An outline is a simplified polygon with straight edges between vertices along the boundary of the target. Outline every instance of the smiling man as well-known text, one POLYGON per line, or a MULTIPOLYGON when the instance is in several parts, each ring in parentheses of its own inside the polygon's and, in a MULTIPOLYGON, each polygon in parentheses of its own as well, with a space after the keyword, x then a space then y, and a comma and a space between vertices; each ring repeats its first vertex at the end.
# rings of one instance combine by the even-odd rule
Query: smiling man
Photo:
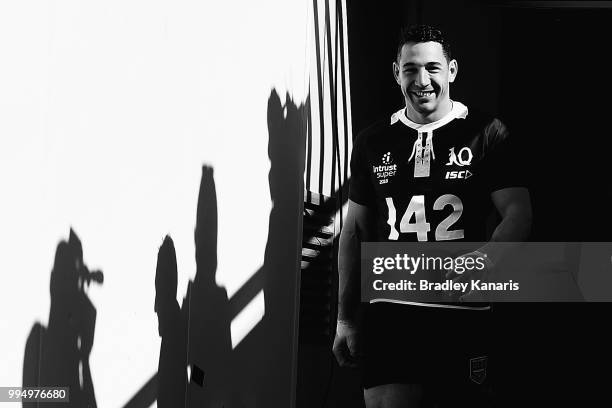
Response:
MULTIPOLYGON (((402 31, 393 73, 405 100, 404 107, 360 134, 355 141, 351 159, 351 177, 347 219, 341 233, 339 252, 339 310, 334 352, 340 365, 364 368, 364 394, 367 408, 439 406, 488 406, 488 361, 491 332, 489 328, 490 308, 487 304, 463 302, 397 304, 389 302, 360 304, 360 243, 370 241, 394 242, 401 241, 521 241, 527 239, 531 223, 531 211, 529 195, 515 163, 520 159, 511 148, 509 134, 502 122, 495 118, 468 108, 463 104, 450 98, 450 86, 458 75, 458 63, 451 55, 450 45, 439 30, 428 26, 415 26, 402 31), (492 234, 487 234, 487 214, 496 209, 501 219, 492 234)), ((487 257, 489 268, 500 255, 490 245, 474 248, 466 257, 487 257)), ((470 275, 465 274, 455 280, 467 279, 470 275)))
POLYGON ((416 123, 424 124, 439 120, 451 112, 453 105, 449 95, 449 84, 453 82, 457 76, 458 66, 457 61, 450 58, 450 46, 435 31, 422 28, 422 32, 405 33, 408 35, 418 37, 416 40, 426 40, 431 39, 431 41, 403 43, 398 49, 397 60, 393 64, 393 70, 396 81, 400 87, 406 101, 406 110, 405 115, 416 123))

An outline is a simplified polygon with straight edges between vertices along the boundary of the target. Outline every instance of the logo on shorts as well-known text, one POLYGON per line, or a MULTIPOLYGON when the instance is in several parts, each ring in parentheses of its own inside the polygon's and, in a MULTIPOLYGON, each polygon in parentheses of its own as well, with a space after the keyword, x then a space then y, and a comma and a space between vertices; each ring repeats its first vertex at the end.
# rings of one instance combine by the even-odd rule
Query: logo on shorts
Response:
POLYGON ((469 360, 470 372, 470 379, 476 383, 480 385, 484 382, 486 378, 487 360, 487 356, 483 356, 481 357, 473 358, 469 360))
POLYGON ((445 164, 448 166, 456 165, 461 167, 470 165, 473 158, 473 155, 469 147, 464 147, 456 154, 453 147, 449 149, 449 162, 445 164))

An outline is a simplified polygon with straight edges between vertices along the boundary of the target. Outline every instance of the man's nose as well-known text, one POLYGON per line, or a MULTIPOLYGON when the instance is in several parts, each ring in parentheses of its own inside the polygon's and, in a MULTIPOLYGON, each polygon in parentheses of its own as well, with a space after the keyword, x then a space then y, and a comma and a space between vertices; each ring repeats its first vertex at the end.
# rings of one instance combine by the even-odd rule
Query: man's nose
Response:
POLYGON ((419 70, 417 75, 416 82, 417 86, 424 88, 430 85, 430 81, 429 74, 426 69, 423 69, 419 70))

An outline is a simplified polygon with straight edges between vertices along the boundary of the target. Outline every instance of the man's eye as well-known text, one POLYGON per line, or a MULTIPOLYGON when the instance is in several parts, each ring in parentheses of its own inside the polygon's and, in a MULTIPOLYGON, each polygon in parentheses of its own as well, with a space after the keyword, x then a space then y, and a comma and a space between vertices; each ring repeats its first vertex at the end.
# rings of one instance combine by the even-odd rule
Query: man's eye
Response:
POLYGON ((406 74, 413 74, 417 71, 414 69, 405 69, 403 72, 406 74))
POLYGON ((432 73, 436 73, 440 71, 440 69, 438 68, 430 68, 429 67, 428 72, 432 73))

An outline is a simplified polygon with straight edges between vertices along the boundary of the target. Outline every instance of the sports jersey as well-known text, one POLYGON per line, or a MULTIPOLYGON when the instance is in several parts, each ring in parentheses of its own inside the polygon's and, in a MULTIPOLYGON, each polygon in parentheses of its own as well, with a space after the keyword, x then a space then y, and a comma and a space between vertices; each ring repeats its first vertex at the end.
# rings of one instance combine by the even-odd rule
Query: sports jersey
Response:
POLYGON ((492 209, 491 192, 503 188, 523 185, 519 170, 520 157, 514 157, 509 145, 508 130, 500 120, 478 112, 468 112, 467 107, 459 102, 453 102, 452 110, 440 120, 426 124, 417 124, 408 119, 403 109, 393 114, 390 119, 376 123, 358 136, 355 142, 351 159, 351 175, 349 198, 356 203, 375 209, 378 241, 447 241, 460 240, 474 242, 486 241, 486 216, 492 209))
MULTIPOLYGON (((487 216, 493 209, 491 193, 502 188, 523 186, 519 165, 513 162, 520 159, 510 147, 508 130, 500 120, 479 112, 470 112, 461 102, 454 102, 451 111, 438 121, 426 124, 418 124, 408 119, 403 109, 393 114, 390 120, 376 123, 358 136, 355 142, 351 159, 351 175, 349 198, 356 203, 372 208, 375 215, 378 242, 461 241, 479 243, 487 240, 487 216)), ((430 303, 406 302, 415 305, 470 309, 489 309, 488 303, 472 302, 462 303, 441 301, 430 303)), ((477 249, 481 245, 475 244, 462 253, 446 254, 457 256, 477 249)), ((441 271, 436 279, 443 280, 445 272, 441 271)))

